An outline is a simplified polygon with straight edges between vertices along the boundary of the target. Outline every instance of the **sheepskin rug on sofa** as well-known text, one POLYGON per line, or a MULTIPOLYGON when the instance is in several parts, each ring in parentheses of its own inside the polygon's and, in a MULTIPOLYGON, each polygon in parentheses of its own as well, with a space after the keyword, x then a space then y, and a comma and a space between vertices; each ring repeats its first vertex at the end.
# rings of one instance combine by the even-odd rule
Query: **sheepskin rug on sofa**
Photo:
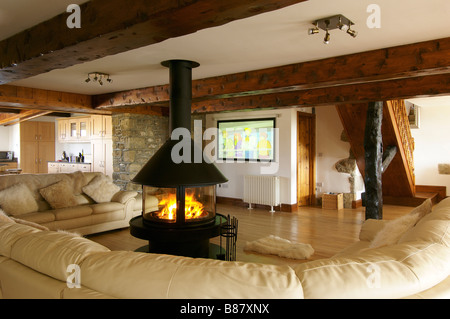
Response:
POLYGON ((285 239, 272 235, 270 236, 246 243, 244 250, 251 251, 263 254, 268 254, 275 255, 286 258, 297 259, 308 259, 314 252, 314 250, 310 244, 299 243, 295 243, 285 239))

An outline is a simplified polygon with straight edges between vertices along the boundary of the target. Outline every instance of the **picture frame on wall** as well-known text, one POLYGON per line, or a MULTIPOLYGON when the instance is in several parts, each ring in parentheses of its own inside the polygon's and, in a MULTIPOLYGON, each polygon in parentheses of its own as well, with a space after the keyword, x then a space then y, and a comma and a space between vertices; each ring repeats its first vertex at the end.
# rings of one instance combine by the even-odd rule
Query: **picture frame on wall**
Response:
POLYGON ((416 105, 412 104, 410 107, 408 117, 411 129, 416 129, 420 128, 420 107, 416 105))

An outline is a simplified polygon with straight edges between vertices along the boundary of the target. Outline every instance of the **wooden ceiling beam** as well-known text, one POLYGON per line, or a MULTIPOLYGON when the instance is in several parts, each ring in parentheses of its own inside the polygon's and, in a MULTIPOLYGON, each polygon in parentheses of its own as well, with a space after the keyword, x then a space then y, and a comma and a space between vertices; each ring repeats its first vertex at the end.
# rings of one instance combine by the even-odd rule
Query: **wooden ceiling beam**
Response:
POLYGON ((80 94, 54 91, 8 85, 0 85, 0 106, 22 109, 31 109, 45 111, 72 113, 105 114, 110 114, 109 110, 99 110, 92 107, 92 96, 80 94))
POLYGON ((357 103, 388 100, 395 99, 404 99, 422 97, 429 97, 450 94, 450 74, 408 78, 357 84, 335 86, 331 87, 277 93, 265 94, 254 96, 245 96, 222 99, 206 100, 192 103, 192 113, 213 113, 217 112, 273 108, 296 107, 306 107, 326 105, 338 105, 344 103, 357 103))
MULTIPOLYGON (((450 73, 450 38, 435 40, 337 57, 265 69, 196 80, 192 84, 192 100, 199 103, 203 100, 226 99, 305 90, 325 89, 343 85, 363 84, 373 82, 445 74, 450 73)), ((160 105, 169 101, 169 84, 145 88, 94 96, 94 106, 103 109, 155 104, 160 105)))
POLYGON ((0 85, 48 72, 55 69, 60 69, 138 48, 161 42, 167 39, 193 33, 203 29, 222 25, 237 20, 278 9, 301 2, 306 0, 203 0, 191 1, 169 0, 135 0, 131 1, 115 0, 98 0, 87 2, 81 5, 81 28, 68 28, 67 23, 70 13, 64 13, 0 42, 0 85))
POLYGON ((23 110, 19 112, 21 113, 15 114, 0 114, 0 125, 8 126, 29 120, 46 115, 52 112, 48 111, 30 110, 23 110))

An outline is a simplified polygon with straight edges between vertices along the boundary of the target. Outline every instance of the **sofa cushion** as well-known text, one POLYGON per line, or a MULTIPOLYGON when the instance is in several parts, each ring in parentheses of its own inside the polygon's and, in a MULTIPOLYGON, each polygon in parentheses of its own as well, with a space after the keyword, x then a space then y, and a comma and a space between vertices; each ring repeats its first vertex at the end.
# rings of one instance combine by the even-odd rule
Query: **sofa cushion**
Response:
POLYGON ((110 202, 113 197, 116 193, 120 191, 120 187, 114 184, 108 176, 104 175, 100 175, 91 180, 88 185, 87 185, 82 188, 84 193, 91 197, 95 202, 100 203, 110 202))
POLYGON ((430 213, 432 208, 432 204, 429 198, 420 205, 412 210, 409 214, 405 215, 393 220, 387 221, 384 226, 375 236, 370 245, 371 248, 373 248, 391 245, 397 243, 403 235, 403 234, 416 225, 417 222, 426 215, 430 213))
POLYGON ((102 203, 91 205, 90 206, 92 210, 93 214, 101 214, 108 213, 116 211, 123 211, 124 209, 124 205, 120 203, 116 202, 109 202, 105 203, 102 203))
POLYGON ((0 254, 6 257, 10 257, 10 254, 12 245, 24 235, 39 232, 41 231, 37 229, 29 226, 15 223, 4 223, 0 222, 0 254))
POLYGON ((32 193, 28 187, 24 183, 20 183, 0 191, 0 206, 8 215, 17 216, 38 211, 38 206, 34 197, 32 193))
POLYGON ((0 210, 0 222, 14 222, 14 220, 10 217, 1 209, 0 210))
POLYGON ((287 266, 268 265, 238 262, 227 262, 209 259, 193 258, 122 251, 113 251, 88 256, 81 265, 82 281, 84 286, 99 292, 118 298, 193 298, 220 298, 224 299, 233 298, 265 298, 269 299, 284 298, 302 298, 302 288, 293 270, 287 266), (114 277, 114 281, 109 279, 114 277))
POLYGON ((79 236, 63 233, 48 231, 46 232, 38 232, 23 236, 15 242, 11 250, 11 258, 21 263, 42 273, 65 282, 69 274, 68 270, 68 266, 72 264, 80 266, 84 259, 88 256, 96 253, 110 251, 106 247, 79 236))
POLYGON ((437 243, 450 247, 450 206, 447 204, 450 203, 450 198, 449 198, 442 201, 437 205, 434 208, 432 212, 421 219, 414 227, 409 230, 400 238, 399 243, 415 241, 420 240, 437 243))
POLYGON ((450 249, 442 245, 432 243, 416 242, 399 244, 361 251, 358 255, 318 260, 304 263, 294 267, 303 287, 305 298, 355 298, 359 299, 368 298, 401 298, 409 296, 434 286, 449 276, 450 249))
POLYGON ((52 212, 52 209, 48 211, 31 213, 23 215, 20 216, 21 219, 35 223, 42 224, 51 222, 55 220, 55 216, 52 212))
POLYGON ((40 193, 53 209, 58 209, 62 208, 71 207, 77 205, 77 202, 74 196, 73 191, 71 185, 65 180, 61 181, 39 190, 40 193))
POLYGON ((51 211, 54 215, 55 216, 55 220, 65 220, 88 216, 92 214, 93 211, 91 207, 86 205, 81 205, 83 206, 78 206, 63 208, 51 211))

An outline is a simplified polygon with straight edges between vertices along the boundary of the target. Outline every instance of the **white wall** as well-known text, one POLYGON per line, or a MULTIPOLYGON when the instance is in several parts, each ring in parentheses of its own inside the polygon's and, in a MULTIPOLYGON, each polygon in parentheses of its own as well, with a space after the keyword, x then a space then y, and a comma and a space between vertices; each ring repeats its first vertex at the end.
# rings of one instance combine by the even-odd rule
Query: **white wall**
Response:
MULTIPOLYGON (((322 184, 322 187, 317 187, 316 196, 319 197, 324 193, 332 192, 337 193, 350 193, 350 185, 349 180, 350 174, 341 173, 336 170, 335 165, 338 161, 348 158, 350 153, 350 143, 341 141, 341 134, 344 129, 335 106, 332 105, 328 106, 315 107, 316 119, 316 181, 317 185, 322 184)), ((360 188, 357 194, 357 199, 361 199, 361 193, 363 190, 363 180, 358 169, 355 179, 358 179, 357 184, 360 188)))
POLYGON ((420 107, 420 128, 411 130, 415 143, 414 160, 416 185, 447 186, 447 195, 450 195, 450 175, 442 175, 438 173, 438 164, 450 164, 450 132, 449 128, 450 112, 450 105, 443 105, 429 105, 420 107))
POLYGON ((0 127, 0 151, 9 151, 9 133, 9 127, 1 126, 0 127))
POLYGON ((206 128, 217 128, 217 120, 230 119, 276 117, 276 125, 279 130, 278 139, 278 143, 276 143, 276 154, 277 160, 273 163, 246 162, 242 163, 235 162, 231 163, 215 163, 219 170, 228 178, 229 182, 218 187, 217 196, 243 199, 243 189, 244 175, 258 175, 262 174, 281 176, 281 202, 284 204, 293 204, 297 202, 296 185, 296 135, 297 131, 296 121, 298 109, 280 109, 278 110, 224 113, 206 115, 206 128))

